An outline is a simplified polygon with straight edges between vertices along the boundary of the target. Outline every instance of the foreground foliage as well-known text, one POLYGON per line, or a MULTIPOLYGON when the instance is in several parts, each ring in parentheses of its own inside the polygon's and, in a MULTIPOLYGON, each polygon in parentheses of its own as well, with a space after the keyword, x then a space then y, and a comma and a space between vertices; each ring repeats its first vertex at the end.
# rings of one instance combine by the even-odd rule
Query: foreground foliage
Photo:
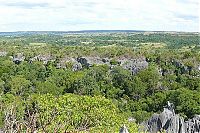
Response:
POLYGON ((41 95, 35 94, 28 97, 25 101, 20 97, 16 97, 11 94, 5 94, 1 99, 1 109, 2 115, 0 116, 4 118, 4 125, 5 132, 16 132, 14 131, 21 132, 23 131, 32 132, 36 131, 41 132, 52 132, 77 131, 104 132, 118 132, 120 127, 124 124, 128 124, 130 132, 136 132, 137 130, 136 124, 128 122, 127 115, 120 112, 118 108, 111 102, 113 101, 100 97, 96 97, 82 96, 71 94, 67 94, 57 97, 50 94, 45 94, 41 95))

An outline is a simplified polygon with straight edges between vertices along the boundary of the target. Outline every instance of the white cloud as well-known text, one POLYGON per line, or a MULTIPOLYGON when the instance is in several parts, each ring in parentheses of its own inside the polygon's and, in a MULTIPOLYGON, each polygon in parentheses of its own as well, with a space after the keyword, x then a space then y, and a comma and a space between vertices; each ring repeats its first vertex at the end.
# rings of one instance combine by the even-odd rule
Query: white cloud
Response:
POLYGON ((0 31, 9 31, 32 30, 61 30, 65 31, 69 30, 106 29, 147 30, 156 30, 199 31, 199 12, 198 14, 199 5, 198 0, 140 0, 0 0, 0 31))

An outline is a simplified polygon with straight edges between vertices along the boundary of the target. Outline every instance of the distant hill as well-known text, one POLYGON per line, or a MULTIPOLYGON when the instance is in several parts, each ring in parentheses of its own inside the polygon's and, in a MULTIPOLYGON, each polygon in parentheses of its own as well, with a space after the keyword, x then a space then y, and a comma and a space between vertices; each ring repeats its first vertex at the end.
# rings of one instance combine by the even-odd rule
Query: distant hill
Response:
POLYGON ((122 33, 123 32, 127 33, 134 32, 144 32, 146 31, 138 30, 83 30, 81 31, 25 31, 9 32, 0 32, 0 36, 21 35, 27 35, 42 34, 60 34, 75 33, 114 33, 118 32, 122 33))
POLYGON ((70 34, 74 34, 91 33, 137 33, 135 32, 140 33, 145 33, 143 32, 152 33, 165 33, 178 34, 182 33, 180 34, 186 34, 190 33, 195 34, 200 34, 197 32, 185 32, 169 31, 152 31, 136 30, 83 30, 79 31, 25 31, 9 32, 0 32, 0 36, 18 36, 35 35, 43 35, 41 34, 55 35, 70 34))

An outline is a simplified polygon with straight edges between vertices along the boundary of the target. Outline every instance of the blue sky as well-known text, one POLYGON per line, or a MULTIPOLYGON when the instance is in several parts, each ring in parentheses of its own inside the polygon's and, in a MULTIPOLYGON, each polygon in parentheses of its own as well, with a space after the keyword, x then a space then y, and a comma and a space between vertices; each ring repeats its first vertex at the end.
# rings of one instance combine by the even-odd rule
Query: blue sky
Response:
POLYGON ((199 14, 199 0, 0 0, 0 32, 11 31, 64 31, 87 30, 133 30, 174 31, 200 31, 199 14))

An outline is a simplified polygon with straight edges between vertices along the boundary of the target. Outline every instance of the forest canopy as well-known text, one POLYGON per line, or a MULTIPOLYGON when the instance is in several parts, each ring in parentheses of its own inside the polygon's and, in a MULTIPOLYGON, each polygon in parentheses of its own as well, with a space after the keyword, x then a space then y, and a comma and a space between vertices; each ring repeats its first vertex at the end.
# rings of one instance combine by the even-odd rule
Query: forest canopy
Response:
POLYGON ((95 132, 118 132, 120 127, 125 123, 130 131, 137 132, 137 124, 147 119, 155 112, 161 112, 167 101, 174 103, 175 107, 175 112, 187 119, 191 118, 196 114, 200 114, 200 52, 199 35, 195 33, 190 33, 134 32, 132 33, 64 33, 0 35, 0 129, 10 132, 15 131, 27 131, 31 132, 35 131, 44 132, 48 132, 54 130, 55 132, 70 131, 75 131, 84 132, 88 131, 95 132))

